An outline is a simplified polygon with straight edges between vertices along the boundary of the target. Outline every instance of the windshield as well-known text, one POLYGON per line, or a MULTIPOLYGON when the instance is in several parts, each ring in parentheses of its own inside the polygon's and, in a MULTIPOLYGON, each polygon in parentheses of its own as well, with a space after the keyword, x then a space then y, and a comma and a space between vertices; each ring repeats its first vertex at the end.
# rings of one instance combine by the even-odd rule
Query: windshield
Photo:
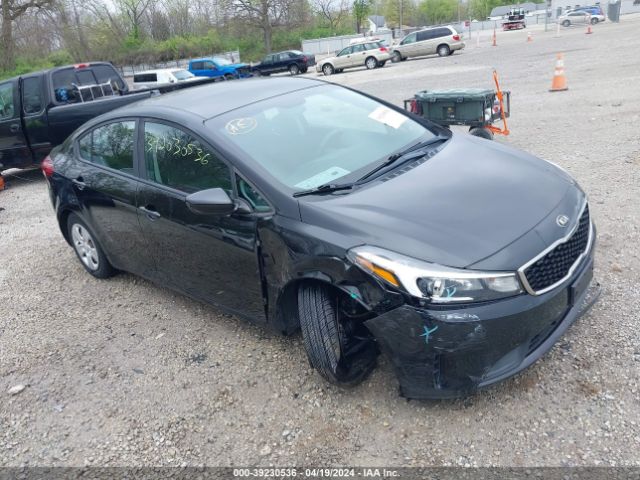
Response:
POLYGON ((233 111, 209 120, 206 124, 217 136, 237 147, 267 171, 279 182, 294 191, 313 188, 333 181, 359 178, 358 174, 369 170, 392 154, 417 142, 434 138, 434 134, 412 119, 369 98, 341 87, 327 85, 301 90, 262 101, 233 111))
POLYGON ((176 79, 180 81, 195 77, 193 74, 185 70, 175 70, 171 72, 176 79))
POLYGON ((215 63, 219 65, 219 66, 223 66, 232 65, 232 62, 222 57, 214 57, 213 59, 215 63))

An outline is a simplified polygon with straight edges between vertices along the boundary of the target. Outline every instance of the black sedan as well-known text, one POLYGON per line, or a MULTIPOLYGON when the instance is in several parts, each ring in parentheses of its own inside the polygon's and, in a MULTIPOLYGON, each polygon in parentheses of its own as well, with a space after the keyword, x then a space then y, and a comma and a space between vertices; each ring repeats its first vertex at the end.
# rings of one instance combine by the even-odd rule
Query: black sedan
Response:
POLYGON ((297 77, 202 86, 146 100, 104 115, 82 126, 42 164, 61 231, 90 275, 104 279, 119 270, 128 271, 289 334, 300 328, 310 363, 329 381, 343 385, 358 383, 374 368, 379 349, 388 354, 397 372, 403 396, 418 398, 444 398, 462 395, 511 376, 542 356, 591 303, 595 231, 585 194, 567 173, 550 163, 491 141, 447 131, 385 102, 336 85, 297 77))
POLYGON ((288 72, 292 75, 296 75, 307 72, 309 67, 315 66, 315 55, 309 53, 305 53, 297 50, 291 50, 270 54, 264 57, 260 63, 251 67, 253 73, 264 76, 268 76, 274 73, 288 72))

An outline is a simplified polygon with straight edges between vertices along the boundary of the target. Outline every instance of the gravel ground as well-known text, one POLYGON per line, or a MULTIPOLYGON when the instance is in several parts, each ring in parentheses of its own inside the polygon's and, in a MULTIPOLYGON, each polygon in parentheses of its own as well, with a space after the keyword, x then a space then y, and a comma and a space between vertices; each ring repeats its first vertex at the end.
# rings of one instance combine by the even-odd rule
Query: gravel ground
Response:
POLYGON ((412 60, 373 71, 355 70, 329 79, 399 103, 419 89, 451 87, 491 87, 491 68, 498 68, 504 88, 513 90, 511 136, 497 140, 535 153, 565 167, 590 195, 599 240, 596 276, 603 286, 603 295, 591 312, 576 323, 546 357, 519 376, 469 398, 455 401, 419 402, 400 399, 391 366, 384 360, 367 382, 346 391, 328 385, 308 367, 299 335, 285 338, 127 274, 99 282, 85 273, 58 231, 40 172, 6 173, 8 187, 0 197, 0 466, 37 465, 390 465, 552 466, 567 465, 640 465, 640 342, 639 338, 640 144, 637 137, 640 113, 640 17, 625 16, 620 24, 597 25, 588 37, 583 28, 564 29, 560 38, 534 27, 534 42, 526 43, 526 31, 498 33, 498 47, 491 47, 486 38, 451 57, 412 60), (564 51, 569 92, 549 93, 556 52, 564 51))

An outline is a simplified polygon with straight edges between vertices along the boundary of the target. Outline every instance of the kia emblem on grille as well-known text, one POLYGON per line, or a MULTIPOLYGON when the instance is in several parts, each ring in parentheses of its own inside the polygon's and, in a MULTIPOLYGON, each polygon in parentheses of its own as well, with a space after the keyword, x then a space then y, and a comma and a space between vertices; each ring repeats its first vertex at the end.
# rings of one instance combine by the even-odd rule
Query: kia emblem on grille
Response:
POLYGON ((556 221, 557 225, 561 227, 565 227, 568 225, 569 221, 570 220, 568 216, 564 215, 559 215, 556 219, 556 221))

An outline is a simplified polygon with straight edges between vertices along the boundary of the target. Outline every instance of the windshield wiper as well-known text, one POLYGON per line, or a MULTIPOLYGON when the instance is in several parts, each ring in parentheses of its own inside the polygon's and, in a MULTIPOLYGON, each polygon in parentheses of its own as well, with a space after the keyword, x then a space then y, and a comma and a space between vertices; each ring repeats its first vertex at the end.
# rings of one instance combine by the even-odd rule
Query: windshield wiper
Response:
POLYGON ((343 184, 323 184, 319 186, 306 190, 304 190, 293 193, 293 197, 298 197, 320 193, 325 193, 342 190, 347 190, 353 188, 354 183, 347 183, 343 184))
POLYGON ((359 184, 370 177, 401 159, 407 160, 408 155, 415 152, 421 152, 408 158, 415 158, 423 155, 423 150, 434 145, 451 138, 447 136, 437 136, 424 142, 420 142, 404 150, 391 155, 382 163, 358 179, 355 183, 359 184))

